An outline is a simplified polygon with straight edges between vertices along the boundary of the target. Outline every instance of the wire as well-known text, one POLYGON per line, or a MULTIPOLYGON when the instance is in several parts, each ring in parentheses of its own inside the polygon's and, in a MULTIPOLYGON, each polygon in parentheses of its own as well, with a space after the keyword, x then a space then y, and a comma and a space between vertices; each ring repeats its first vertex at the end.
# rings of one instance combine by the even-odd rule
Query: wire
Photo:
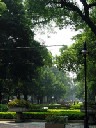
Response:
MULTIPOLYGON (((5 50, 3 51, 8 50, 12 50, 25 49, 33 49, 37 47, 17 47, 15 48, 0 48, 1 51, 5 50)), ((48 47, 55 47, 62 46, 66 46, 64 45, 40 45, 42 46, 38 46, 41 47, 43 46, 48 47)))

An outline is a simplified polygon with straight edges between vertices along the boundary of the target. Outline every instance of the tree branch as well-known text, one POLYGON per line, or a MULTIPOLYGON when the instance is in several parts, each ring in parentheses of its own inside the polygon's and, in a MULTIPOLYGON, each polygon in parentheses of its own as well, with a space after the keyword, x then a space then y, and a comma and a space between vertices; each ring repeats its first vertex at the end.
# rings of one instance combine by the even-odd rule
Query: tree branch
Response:
POLYGON ((91 28, 92 32, 96 35, 96 27, 94 23, 92 21, 89 16, 89 8, 94 7, 92 6, 96 6, 96 2, 95 2, 91 4, 87 4, 86 0, 80 0, 82 3, 84 7, 84 12, 83 12, 72 2, 70 2, 66 0, 62 0, 59 2, 52 2, 55 4, 61 4, 61 7, 66 7, 67 10, 69 10, 77 12, 80 17, 81 17, 83 21, 85 21, 86 24, 91 28))
POLYGON ((89 6, 86 1, 87 0, 81 0, 82 3, 84 7, 84 12, 87 18, 88 16, 89 18, 89 6))
POLYGON ((89 7, 90 8, 96 6, 96 2, 93 3, 88 5, 89 7))

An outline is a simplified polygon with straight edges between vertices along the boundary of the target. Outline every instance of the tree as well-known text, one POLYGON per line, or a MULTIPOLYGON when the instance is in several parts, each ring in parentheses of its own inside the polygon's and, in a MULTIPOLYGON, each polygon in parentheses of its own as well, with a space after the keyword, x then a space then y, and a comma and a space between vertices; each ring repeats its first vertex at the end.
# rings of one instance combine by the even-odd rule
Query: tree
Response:
POLYGON ((58 26, 59 24, 61 28, 68 25, 69 24, 75 27, 76 31, 78 29, 83 29, 84 26, 88 26, 95 35, 96 35, 96 27, 95 22, 93 18, 95 16, 96 8, 95 10, 96 4, 96 2, 93 0, 80 0, 80 3, 82 3, 82 7, 74 0, 75 1, 67 0, 59 0, 61 1, 55 0, 50 1, 48 0, 38 0, 36 1, 26 0, 26 9, 29 15, 33 20, 34 25, 40 23, 46 23, 52 20, 56 22, 58 26))
POLYGON ((81 52, 84 46, 83 46, 82 42, 87 41, 87 48, 88 52, 87 57, 87 75, 88 91, 88 97, 89 99, 87 100, 90 100, 90 96, 92 97, 91 100, 95 101, 94 100, 96 93, 95 89, 96 90, 95 84, 96 76, 95 72, 96 67, 95 63, 96 61, 95 57, 96 47, 94 41, 95 43, 95 37, 93 36, 91 31, 87 28, 86 30, 85 28, 85 32, 83 32, 74 37, 75 41, 75 43, 71 46, 61 52, 61 55, 57 57, 57 63, 58 67, 62 69, 63 70, 71 71, 76 73, 77 75, 77 81, 75 81, 76 83, 77 88, 76 91, 77 89, 76 95, 82 98, 84 97, 84 60, 83 56, 81 52))
MULTIPOLYGON (((37 76, 38 68, 42 66, 46 63, 48 63, 47 60, 47 55, 49 54, 47 49, 45 46, 41 46, 39 42, 34 41, 34 33, 31 29, 32 25, 31 23, 31 19, 28 19, 27 16, 25 8, 22 0, 21 1, 17 0, 4 0, 2 1, 6 4, 6 8, 7 8, 2 14, 0 20, 0 42, 1 40, 0 47, 0 75, 1 79, 6 79, 13 80, 13 83, 15 83, 13 87, 15 91, 18 95, 18 99, 20 97, 20 93, 22 93, 21 89, 19 89, 26 86, 21 84, 23 84, 27 81, 31 81, 33 77, 34 79, 36 74, 37 76)), ((26 89, 26 94, 28 94, 28 92, 26 89)))
MULTIPOLYGON (((69 100, 68 91, 69 90, 71 91, 70 86, 71 88, 71 83, 72 83, 70 78, 69 78, 65 72, 57 70, 59 69, 54 66, 50 67, 43 66, 45 67, 41 68, 40 72, 39 72, 40 74, 37 81, 34 82, 36 82, 34 88, 33 87, 34 92, 33 93, 36 98, 37 98, 38 102, 39 103, 43 103, 43 99, 46 95, 47 97, 47 102, 49 103, 53 102, 51 101, 54 100, 54 102, 60 102, 60 99, 64 100, 66 100, 64 99, 69 100)), ((73 93, 70 94, 71 95, 73 93)))

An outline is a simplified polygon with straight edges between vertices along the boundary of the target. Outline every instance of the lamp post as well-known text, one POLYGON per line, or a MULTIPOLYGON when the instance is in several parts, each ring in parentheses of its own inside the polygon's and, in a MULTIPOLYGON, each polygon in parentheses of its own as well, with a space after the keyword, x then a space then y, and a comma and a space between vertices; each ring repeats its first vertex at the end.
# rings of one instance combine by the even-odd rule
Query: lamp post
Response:
POLYGON ((84 57, 84 75, 85 89, 85 107, 84 105, 85 109, 85 113, 84 124, 84 128, 89 128, 88 124, 88 120, 87 107, 87 80, 86 79, 87 69, 86 56, 88 52, 86 46, 86 41, 84 44, 84 50, 83 48, 82 53, 84 57))

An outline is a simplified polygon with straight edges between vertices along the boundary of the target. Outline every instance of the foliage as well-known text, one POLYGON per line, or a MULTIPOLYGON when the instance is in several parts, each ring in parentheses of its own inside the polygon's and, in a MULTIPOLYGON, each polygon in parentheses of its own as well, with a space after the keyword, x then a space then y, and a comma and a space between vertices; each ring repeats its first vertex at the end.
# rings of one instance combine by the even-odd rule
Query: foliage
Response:
POLYGON ((87 27, 89 27, 94 34, 96 35, 96 29, 94 17, 95 17, 95 13, 96 9, 95 10, 96 4, 94 1, 83 1, 83 0, 79 2, 80 4, 74 0, 75 1, 69 0, 63 0, 59 2, 55 0, 51 1, 47 0, 36 0, 38 1, 25 0, 25 5, 28 16, 31 17, 34 25, 42 23, 45 24, 49 22, 50 21, 55 21, 60 28, 63 28, 64 26, 68 26, 69 24, 73 26, 76 30, 81 29, 87 27))
POLYGON ((49 103, 54 102, 58 102, 60 98, 61 99, 64 99, 65 97, 65 100, 67 96, 68 99, 68 95, 66 96, 66 93, 68 89, 69 89, 71 84, 71 80, 67 75, 65 72, 61 71, 59 71, 57 67, 53 66, 51 67, 45 66, 41 68, 40 69, 39 73, 38 82, 37 80, 35 84, 34 91, 35 89, 37 90, 33 92, 35 96, 39 96, 37 98, 41 101, 44 96, 47 96, 47 102, 49 103), (53 96, 53 100, 52 98, 53 96))
POLYGON ((8 107, 23 107, 30 108, 31 104, 27 101, 23 99, 15 99, 13 100, 8 103, 8 107))
POLYGON ((12 119, 16 118, 16 113, 14 112, 0 112, 0 119, 12 119))
MULTIPOLYGON (((31 19, 27 17, 26 10, 25 11, 24 1, 20 0, 22 1, 17 0, 17 1, 10 0, 10 2, 7 0, 1 0, 5 3, 2 4, 6 5, 6 9, 2 14, 0 17, 0 27, 1 25, 0 31, 1 35, 0 36, 1 43, 0 44, 0 49, 4 49, 2 50, 0 50, 1 51, 0 58, 0 81, 2 84, 0 89, 0 93, 5 93, 9 96, 8 97, 11 95, 16 95, 18 98, 22 92, 23 96, 24 94, 24 98, 28 96, 27 95, 31 93, 32 89, 31 89, 33 85, 29 83, 32 83, 32 79, 36 79, 36 78, 38 75, 38 69, 44 65, 48 65, 50 61, 50 66, 52 62, 51 55, 48 51, 48 50, 45 46, 41 46, 40 44, 41 43, 34 40, 34 33, 32 30, 32 24, 31 19)), ((0 4, 1 6, 1 1, 0 4)))
MULTIPOLYGON (((66 111, 65 109, 65 111, 57 112, 56 111, 54 112, 50 111, 52 112, 25 112, 23 113, 23 117, 26 119, 38 119, 45 120, 47 116, 51 115, 64 116, 68 116, 68 119, 71 120, 76 120, 74 119, 78 120, 77 119, 79 120, 84 119, 84 113, 80 112, 80 109, 79 111, 75 111, 74 109, 74 111, 70 110, 66 111)), ((16 112, 0 112, 0 119, 12 119, 16 118, 16 112)))
POLYGON ((6 6, 7 5, 3 2, 1 2, 1 0, 0 1, 0 15, 7 9, 6 6))
POLYGON ((95 81, 96 79, 95 74, 96 76, 95 71, 95 65, 96 67, 95 63, 96 59, 95 58, 96 47, 94 42, 95 42, 96 37, 92 35, 92 33, 90 29, 86 28, 85 27, 85 32, 83 32, 74 37, 75 41, 75 42, 72 46, 68 47, 65 51, 64 49, 63 52, 61 52, 60 56, 57 57, 57 64, 60 69, 70 71, 75 72, 77 76, 74 80, 76 87, 75 85, 76 92, 75 90, 76 97, 82 100, 84 100, 84 57, 82 53, 81 54, 83 47, 84 49, 84 43, 86 39, 86 41, 88 53, 86 57, 87 59, 86 58, 87 66, 87 74, 86 74, 88 86, 88 100, 93 100, 94 101, 96 91, 95 93, 95 89, 96 87, 95 85, 95 81), (90 98, 91 95, 91 99, 90 98))
POLYGON ((80 103, 76 104, 72 104, 70 109, 80 109, 82 104, 83 103, 78 104, 80 103))
POLYGON ((54 123, 60 123, 65 124, 66 122, 66 118, 65 120, 64 116, 61 116, 57 115, 59 116, 55 115, 51 115, 47 116, 45 120, 47 121, 45 122, 54 123))
POLYGON ((0 112, 4 112, 8 111, 8 106, 5 104, 0 104, 0 112))

